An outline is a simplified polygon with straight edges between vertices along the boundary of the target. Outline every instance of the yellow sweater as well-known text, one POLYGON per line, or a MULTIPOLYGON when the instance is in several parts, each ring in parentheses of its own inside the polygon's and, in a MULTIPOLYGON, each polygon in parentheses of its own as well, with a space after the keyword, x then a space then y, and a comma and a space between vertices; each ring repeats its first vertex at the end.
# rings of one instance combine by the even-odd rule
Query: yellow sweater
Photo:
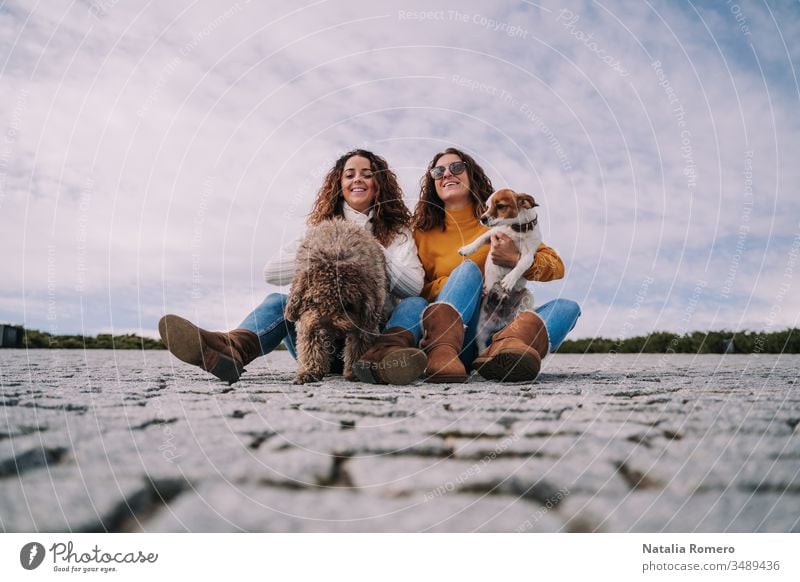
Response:
MULTIPOLYGON (((429 301, 435 300, 453 269, 467 259, 476 262, 482 273, 491 245, 484 245, 474 254, 467 258, 458 255, 458 249, 472 241, 488 229, 474 215, 473 206, 468 206, 462 209, 446 212, 445 229, 434 228, 428 231, 414 230, 414 237, 421 262, 425 272, 425 283, 421 295, 429 301)), ((556 251, 542 243, 538 248, 533 264, 524 274, 525 278, 532 281, 548 281, 563 278, 565 269, 563 263, 556 251)))

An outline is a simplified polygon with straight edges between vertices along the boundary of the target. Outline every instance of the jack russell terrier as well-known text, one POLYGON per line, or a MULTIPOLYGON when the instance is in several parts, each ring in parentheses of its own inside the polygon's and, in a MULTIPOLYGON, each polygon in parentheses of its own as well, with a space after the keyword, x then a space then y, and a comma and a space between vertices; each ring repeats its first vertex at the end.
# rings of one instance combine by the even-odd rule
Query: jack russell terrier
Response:
POLYGON ((532 196, 522 193, 517 193, 510 189, 502 189, 493 193, 487 201, 487 211, 481 216, 480 221, 491 229, 458 251, 463 256, 472 255, 482 246, 490 241, 491 235, 496 232, 501 232, 507 235, 513 240, 520 252, 520 259, 514 268, 501 267, 487 259, 485 266, 484 295, 476 340, 478 348, 481 352, 486 348, 490 338, 514 319, 519 312, 534 309, 534 296, 528 289, 523 274, 532 264, 537 250, 542 241, 541 231, 538 224, 538 215, 535 209, 538 205, 532 196))

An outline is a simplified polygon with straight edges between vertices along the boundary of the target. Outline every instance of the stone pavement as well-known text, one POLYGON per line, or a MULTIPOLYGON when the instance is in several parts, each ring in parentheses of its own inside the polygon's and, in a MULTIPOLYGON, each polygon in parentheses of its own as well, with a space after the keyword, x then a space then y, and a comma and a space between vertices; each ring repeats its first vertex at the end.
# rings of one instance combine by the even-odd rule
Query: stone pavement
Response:
POLYGON ((530 531, 535 532, 800 531, 800 393, 796 390, 800 356, 587 356, 557 355, 548 357, 543 375, 534 385, 489 383, 476 378, 463 385, 377 386, 343 382, 340 377, 301 387, 292 385, 294 363, 286 352, 274 353, 251 364, 242 382, 230 387, 162 352, 0 350, 0 531, 325 531, 530 531))

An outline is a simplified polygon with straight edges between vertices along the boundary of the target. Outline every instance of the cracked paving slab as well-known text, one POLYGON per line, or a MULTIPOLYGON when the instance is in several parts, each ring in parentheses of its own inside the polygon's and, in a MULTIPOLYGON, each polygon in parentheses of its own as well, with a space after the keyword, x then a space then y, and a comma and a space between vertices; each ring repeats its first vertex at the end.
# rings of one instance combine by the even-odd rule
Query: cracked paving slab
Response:
POLYGON ((553 355, 536 383, 499 384, 474 377, 464 385, 379 386, 346 382, 336 376, 305 386, 293 386, 295 364, 287 352, 275 352, 249 365, 243 380, 231 387, 163 352, 48 350, 1 350, 0 359, 0 531, 252 531, 627 532, 800 531, 800 395, 797 391, 800 356, 553 355))

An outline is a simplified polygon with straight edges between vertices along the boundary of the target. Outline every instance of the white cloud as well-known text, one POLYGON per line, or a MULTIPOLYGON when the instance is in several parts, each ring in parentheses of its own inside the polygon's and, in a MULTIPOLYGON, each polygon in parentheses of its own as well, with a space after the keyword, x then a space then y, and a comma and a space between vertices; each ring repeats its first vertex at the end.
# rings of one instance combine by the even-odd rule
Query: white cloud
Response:
POLYGON ((769 324, 770 311, 798 225, 798 103, 794 61, 800 52, 800 17, 794 9, 741 2, 739 14, 725 6, 693 9, 668 3, 599 6, 589 2, 461 3, 458 9, 419 1, 390 6, 364 2, 255 3, 242 1, 226 8, 210 2, 139 6, 128 2, 60 3, 28 15, 28 6, 10 5, 0 19, 0 35, 14 40, 0 75, 0 87, 9 105, 0 112, 0 242, 7 248, 0 318, 20 320, 25 301, 27 324, 45 328, 48 290, 57 289, 62 330, 125 328, 151 330, 162 311, 198 310, 211 327, 227 327, 270 290, 260 279, 261 266, 287 238, 298 236, 322 175, 339 154, 356 145, 372 148, 391 161, 413 206, 422 170, 433 153, 453 143, 474 153, 496 183, 532 192, 541 202, 546 240, 561 252, 568 267, 567 280, 538 286, 540 298, 568 296, 582 301, 584 314, 574 335, 616 335, 644 277, 655 278, 630 334, 677 326, 699 280, 707 283, 691 320, 694 327, 792 325, 796 306, 787 294, 780 314, 769 324), (80 296, 112 299, 79 321, 80 296), (748 152, 752 152, 752 199, 744 188, 748 152), (732 271, 736 292, 719 300, 732 271), (735 260, 742 224, 746 226, 742 256, 735 260))

